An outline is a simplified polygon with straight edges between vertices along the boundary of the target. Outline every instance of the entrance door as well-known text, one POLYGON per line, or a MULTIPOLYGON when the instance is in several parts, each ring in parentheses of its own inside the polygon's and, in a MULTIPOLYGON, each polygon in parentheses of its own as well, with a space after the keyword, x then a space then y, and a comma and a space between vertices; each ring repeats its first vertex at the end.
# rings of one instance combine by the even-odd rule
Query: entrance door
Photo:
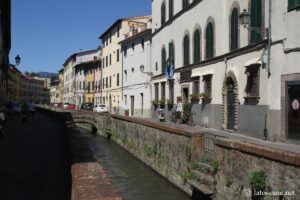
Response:
POLYGON ((287 106, 286 104, 287 110, 287 123, 288 137, 289 139, 293 139, 300 140, 300 108, 299 104, 300 100, 300 82, 295 82, 297 83, 292 83, 288 84, 287 89, 287 106))
POLYGON ((184 104, 188 104, 189 102, 189 89, 187 88, 183 88, 183 102, 184 104))
POLYGON ((129 97, 131 98, 131 116, 134 116, 134 96, 129 97))
POLYGON ((230 77, 227 81, 227 129, 232 130, 234 129, 235 115, 235 108, 234 101, 235 103, 234 90, 234 84, 232 79, 230 77))

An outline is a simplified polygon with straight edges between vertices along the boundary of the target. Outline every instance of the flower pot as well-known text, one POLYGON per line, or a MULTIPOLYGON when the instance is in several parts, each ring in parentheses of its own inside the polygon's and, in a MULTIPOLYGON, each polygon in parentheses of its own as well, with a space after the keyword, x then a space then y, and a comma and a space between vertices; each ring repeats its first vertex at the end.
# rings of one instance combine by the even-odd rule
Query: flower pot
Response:
POLYGON ((198 104, 199 103, 199 99, 195 98, 192 98, 191 100, 190 98, 191 104, 198 104))

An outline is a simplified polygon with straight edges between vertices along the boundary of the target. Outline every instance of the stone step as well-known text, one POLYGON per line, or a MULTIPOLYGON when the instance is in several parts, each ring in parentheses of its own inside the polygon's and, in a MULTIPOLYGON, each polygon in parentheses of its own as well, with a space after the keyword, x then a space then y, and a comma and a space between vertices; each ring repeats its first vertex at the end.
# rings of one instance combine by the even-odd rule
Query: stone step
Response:
POLYGON ((206 195, 210 195, 214 193, 213 192, 210 188, 203 184, 201 184, 194 180, 188 180, 188 184, 193 188, 195 188, 206 195))
POLYGON ((191 172, 194 176, 194 180, 201 184, 203 184, 210 188, 213 188, 214 181, 214 177, 213 176, 209 174, 205 174, 199 171, 195 170, 191 170, 191 172))

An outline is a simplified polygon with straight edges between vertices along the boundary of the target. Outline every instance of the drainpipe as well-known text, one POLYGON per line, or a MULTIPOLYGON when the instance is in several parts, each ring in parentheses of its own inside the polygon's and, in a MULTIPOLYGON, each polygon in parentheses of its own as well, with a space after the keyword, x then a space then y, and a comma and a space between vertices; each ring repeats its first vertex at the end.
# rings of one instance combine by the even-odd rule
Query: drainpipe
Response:
POLYGON ((268 75, 269 79, 271 75, 271 69, 270 71, 271 63, 270 65, 271 59, 271 47, 272 37, 271 39, 272 33, 272 23, 271 25, 272 21, 272 0, 269 0, 269 17, 268 24, 269 22, 268 31, 268 59, 267 57, 268 61, 268 75))

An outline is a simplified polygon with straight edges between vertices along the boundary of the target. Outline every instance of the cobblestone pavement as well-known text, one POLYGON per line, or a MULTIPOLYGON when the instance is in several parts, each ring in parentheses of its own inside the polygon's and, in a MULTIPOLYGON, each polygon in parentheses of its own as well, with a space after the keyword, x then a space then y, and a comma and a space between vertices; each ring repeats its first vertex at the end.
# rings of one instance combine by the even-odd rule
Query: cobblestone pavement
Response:
POLYGON ((69 155, 67 147, 62 125, 54 120, 37 112, 33 122, 22 123, 21 116, 13 116, 7 123, 5 135, 0 140, 0 199, 7 200, 65 200, 70 199, 70 192, 71 184, 69 160, 69 155))

